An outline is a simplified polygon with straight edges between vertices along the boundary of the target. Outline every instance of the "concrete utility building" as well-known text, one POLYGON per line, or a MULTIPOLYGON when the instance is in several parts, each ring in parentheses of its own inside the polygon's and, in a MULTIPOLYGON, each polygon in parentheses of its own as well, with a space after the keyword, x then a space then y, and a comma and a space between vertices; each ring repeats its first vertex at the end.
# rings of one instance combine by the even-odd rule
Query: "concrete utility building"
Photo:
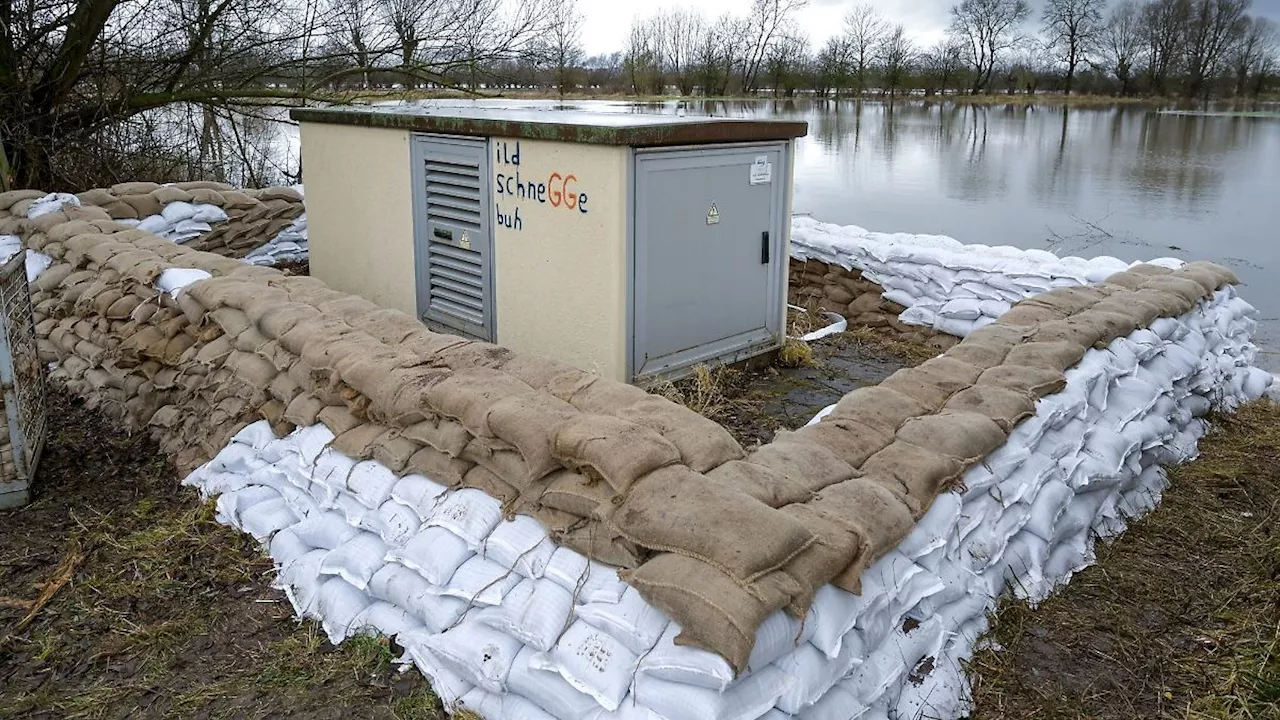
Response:
POLYGON ((559 359, 617 380, 630 381, 678 374, 703 361, 740 361, 778 349, 784 336, 794 139, 807 133, 807 123, 496 107, 473 103, 294 109, 290 115, 301 124, 312 273, 331 286, 413 314, 432 327, 559 359))

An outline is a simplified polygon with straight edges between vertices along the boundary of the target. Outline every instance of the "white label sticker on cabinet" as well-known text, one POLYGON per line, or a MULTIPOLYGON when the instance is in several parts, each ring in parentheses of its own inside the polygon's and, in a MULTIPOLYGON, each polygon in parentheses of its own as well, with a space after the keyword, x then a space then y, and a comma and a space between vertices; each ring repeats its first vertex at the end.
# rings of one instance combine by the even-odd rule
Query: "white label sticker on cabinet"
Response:
POLYGON ((750 169, 750 185, 756 185, 767 184, 771 183, 772 175, 772 165, 767 156, 762 155, 756 157, 750 169))
POLYGON ((459 244, 463 249, 471 250, 471 244, 469 235, 467 231, 464 231, 463 230, 459 244))
POLYGON ((707 225, 712 225, 720 223, 720 216, 716 204, 713 202, 710 207, 706 217, 706 221, 707 225))

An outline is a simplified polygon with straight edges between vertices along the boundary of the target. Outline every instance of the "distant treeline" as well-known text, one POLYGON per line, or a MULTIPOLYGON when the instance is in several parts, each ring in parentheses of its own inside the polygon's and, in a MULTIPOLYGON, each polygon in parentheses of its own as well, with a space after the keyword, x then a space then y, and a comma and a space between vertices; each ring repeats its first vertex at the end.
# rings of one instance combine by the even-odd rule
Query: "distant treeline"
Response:
POLYGON ((585 58, 582 49, 583 17, 574 0, 34 0, 0 3, 0 190, 13 185, 58 189, 108 185, 121 179, 285 181, 297 173, 263 152, 280 102, 333 101, 335 93, 390 88, 484 92, 511 87, 565 93, 824 96, 1063 91, 1209 98, 1258 96, 1277 87, 1277 31, 1273 22, 1250 15, 1251 0, 1050 0, 1035 18, 1025 0, 963 0, 953 7, 947 38, 931 48, 918 47, 902 25, 892 25, 867 5, 850 9, 839 32, 818 47, 800 30, 796 19, 806 0, 743 0, 742 12, 709 19, 689 9, 669 9, 635 19, 623 47, 609 55, 585 58))

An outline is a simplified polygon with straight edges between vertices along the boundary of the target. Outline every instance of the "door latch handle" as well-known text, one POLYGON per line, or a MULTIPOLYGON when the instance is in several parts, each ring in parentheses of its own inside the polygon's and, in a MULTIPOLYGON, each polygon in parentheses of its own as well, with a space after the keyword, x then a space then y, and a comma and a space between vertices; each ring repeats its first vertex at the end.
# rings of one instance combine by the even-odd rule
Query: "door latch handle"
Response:
POLYGON ((771 259, 770 256, 770 231, 763 231, 761 238, 761 264, 769 264, 771 259))

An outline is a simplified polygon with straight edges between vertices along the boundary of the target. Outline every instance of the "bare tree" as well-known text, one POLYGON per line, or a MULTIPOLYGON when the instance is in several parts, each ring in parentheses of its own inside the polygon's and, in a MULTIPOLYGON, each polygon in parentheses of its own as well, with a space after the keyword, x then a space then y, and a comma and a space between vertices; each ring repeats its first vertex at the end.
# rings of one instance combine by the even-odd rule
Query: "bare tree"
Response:
POLYGON ((1141 17, 1141 10, 1137 0, 1124 0, 1113 8, 1099 37, 1099 51, 1107 72, 1113 74, 1120 83, 1122 96, 1131 95, 1134 68, 1141 58, 1144 48, 1140 23, 1141 17))
POLYGON ((1104 27, 1102 12, 1105 6, 1105 0, 1048 0, 1043 17, 1045 34, 1052 50, 1057 52, 1058 60, 1065 64, 1066 72, 1064 90, 1068 96, 1072 90, 1077 68, 1086 61, 1097 46, 1104 27))
POLYGON ((333 0, 330 12, 327 17, 332 40, 341 48, 351 54, 356 64, 365 69, 361 74, 361 86, 367 89, 369 85, 370 70, 381 60, 381 50, 385 41, 383 29, 379 22, 377 0, 333 0))
POLYGON ((784 95, 788 97, 793 96, 798 83, 799 76, 807 63, 809 42, 808 37, 793 27, 789 27, 777 36, 767 52, 765 63, 765 67, 771 91, 774 96, 784 95))
POLYGON ((1186 53, 1187 81, 1184 91, 1187 97, 1207 97, 1210 91, 1208 82, 1221 68, 1230 49, 1246 31, 1248 17, 1246 13, 1252 0, 1192 0, 1185 47, 1186 53))
POLYGON ((661 47, 655 18, 644 18, 636 17, 633 21, 628 37, 624 57, 624 63, 633 93, 640 94, 651 93, 660 95, 664 86, 661 47))
POLYGON ((698 81, 701 85, 703 96, 721 96, 727 94, 730 81, 743 65, 748 31, 746 21, 725 13, 707 27, 702 34, 697 46, 696 57, 698 81))
POLYGON ((1153 0, 1142 7, 1141 25, 1147 48, 1148 65, 1147 70, 1152 92, 1158 95, 1167 94, 1170 74, 1174 71, 1181 57, 1188 29, 1190 0, 1153 0))
POLYGON ((546 56, 555 74, 555 80, 559 95, 563 98, 570 83, 570 74, 583 57, 581 37, 584 18, 577 5, 577 0, 559 0, 554 8, 549 31, 546 37, 546 56))
POLYGON ((1249 92, 1249 78, 1254 77, 1253 95, 1261 92, 1262 78, 1269 70, 1274 60, 1280 38, 1275 23, 1265 17, 1247 18, 1247 25, 1240 38, 1231 51, 1231 66, 1235 81, 1235 95, 1242 96, 1249 92))
POLYGON ((889 25, 871 5, 863 4, 854 7, 844 16, 844 35, 847 45, 849 67, 855 84, 855 90, 858 97, 862 96, 867 85, 868 71, 876 58, 881 44, 889 33, 889 25))
POLYGON ((1031 12, 1026 0, 964 0, 951 8, 952 22, 948 33, 963 43, 965 59, 975 73, 972 92, 976 94, 989 86, 992 75, 1001 55, 1015 46, 1019 40, 1018 29, 1031 12))
POLYGON ((895 96, 898 89, 902 88, 910 67, 915 62, 916 50, 914 44, 906 35, 904 26, 900 24, 893 27, 885 36, 879 47, 878 57, 880 62, 885 87, 888 91, 891 101, 895 96))
MULTIPOLYGON (((945 95, 962 67, 963 61, 963 49, 954 38, 947 38, 940 41, 922 56, 922 65, 928 83, 932 84, 936 83, 936 90, 945 95)), ((933 95, 934 87, 926 86, 926 94, 933 95)))
POLYGON ((742 83, 744 92, 755 92, 758 88, 759 75, 763 64, 774 43, 786 32, 790 29, 790 23, 796 13, 806 5, 807 0, 753 0, 752 9, 745 24, 746 36, 744 59, 742 66, 742 83))
POLYGON ((704 19, 697 11, 681 8, 671 8, 663 11, 657 16, 661 51, 664 59, 663 63, 682 95, 690 95, 693 91, 695 80, 691 67, 697 54, 698 46, 705 29, 704 19))

